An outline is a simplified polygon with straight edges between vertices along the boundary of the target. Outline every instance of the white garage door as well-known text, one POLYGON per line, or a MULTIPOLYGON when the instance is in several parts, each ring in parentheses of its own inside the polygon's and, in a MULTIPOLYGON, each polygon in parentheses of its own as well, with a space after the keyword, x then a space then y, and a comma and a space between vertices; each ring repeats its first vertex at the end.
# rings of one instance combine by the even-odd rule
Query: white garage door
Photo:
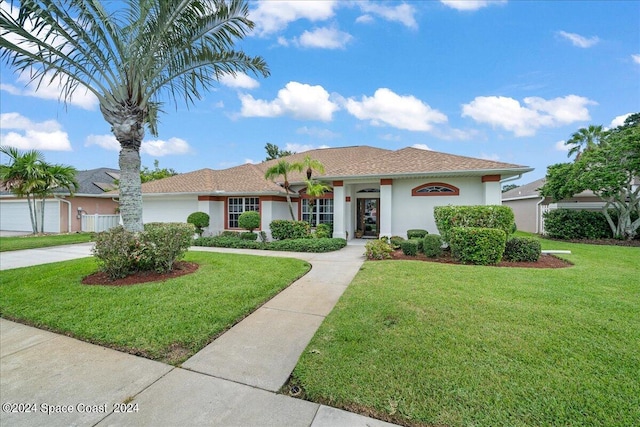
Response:
MULTIPOLYGON (((3 200, 0 203, 0 230, 7 231, 20 231, 33 232, 32 228, 28 204, 26 200, 11 201, 3 200)), ((48 200, 45 204, 45 212, 44 231, 51 233, 60 233, 60 201, 48 200)), ((41 203, 37 203, 38 209, 38 216, 40 212, 41 203)))

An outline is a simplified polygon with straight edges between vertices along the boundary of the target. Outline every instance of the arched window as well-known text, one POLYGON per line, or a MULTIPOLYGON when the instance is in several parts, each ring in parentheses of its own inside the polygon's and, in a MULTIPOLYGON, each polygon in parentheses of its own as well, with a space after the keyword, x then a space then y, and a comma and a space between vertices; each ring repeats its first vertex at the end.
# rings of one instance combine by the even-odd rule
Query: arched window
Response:
POLYGON ((421 185, 412 189, 412 196, 459 196, 459 188, 449 184, 437 182, 434 182, 421 185))

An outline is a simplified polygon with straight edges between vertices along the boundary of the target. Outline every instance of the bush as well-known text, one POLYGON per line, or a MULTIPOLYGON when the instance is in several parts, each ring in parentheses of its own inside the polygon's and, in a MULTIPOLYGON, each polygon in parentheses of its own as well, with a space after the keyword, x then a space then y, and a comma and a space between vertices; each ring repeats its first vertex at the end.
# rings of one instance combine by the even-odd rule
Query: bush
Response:
POLYGON ((271 234, 273 239, 278 240, 293 239, 306 238, 310 237, 310 224, 304 221, 280 220, 275 220, 270 223, 271 234))
POLYGON ((196 246, 215 247, 246 249, 264 249, 265 244, 257 241, 240 239, 239 236, 235 237, 231 236, 217 236, 213 237, 202 237, 197 239, 192 243, 196 246))
POLYGON ((417 238, 421 239, 422 238, 428 234, 428 230, 418 229, 411 229, 407 230, 407 238, 410 239, 417 238))
POLYGON ((256 241, 258 236, 258 234, 251 232, 242 232, 241 234, 240 232, 239 238, 242 240, 247 240, 256 241))
POLYGON ((203 234, 204 228, 208 227, 210 223, 210 217, 207 213, 203 212, 195 212, 190 214, 187 219, 187 223, 194 225, 196 233, 200 236, 203 234))
POLYGON ((512 237, 506 241, 504 254, 504 258, 506 261, 517 262, 536 262, 539 258, 541 254, 541 244, 539 240, 529 237, 512 237))
POLYGON ((450 244, 450 234, 453 227, 459 227, 493 228, 503 230, 508 237, 515 229, 515 220, 513 212, 511 208, 506 206, 490 205, 486 206, 480 205, 478 206, 438 206, 434 208, 434 216, 438 230, 444 242, 450 244))
POLYGON ((401 249, 403 253, 404 254, 408 256, 416 256, 418 252, 418 244, 419 240, 417 239, 410 239, 402 242, 400 244, 401 249))
POLYGON ((220 238, 221 237, 234 237, 239 238, 240 232, 237 231, 225 230, 219 233, 220 238))
POLYGON ((373 240, 366 243, 365 248, 365 255, 367 259, 372 260, 379 260, 391 258, 391 253, 393 252, 393 248, 391 246, 386 240, 385 238, 380 238, 382 239, 373 240))
POLYGON ((465 263, 483 265, 499 263, 505 250, 506 238, 506 233, 502 230, 498 229, 474 227, 455 227, 451 229, 449 245, 450 244, 452 256, 460 262, 465 263))
POLYGON ((259 227, 260 229, 261 221, 259 212, 255 211, 246 211, 239 215, 238 224, 240 228, 248 230, 251 232, 259 227))
POLYGON ((333 234, 332 225, 332 224, 323 223, 316 225, 316 231, 314 235, 314 237, 319 238, 331 238, 333 234))
POLYGON ((400 248, 401 242, 405 240, 405 238, 400 236, 392 236, 389 238, 389 242, 393 248, 395 250, 400 248))
POLYGON ((442 253, 442 245, 443 243, 440 235, 434 234, 430 234, 425 236, 422 240, 423 244, 423 248, 422 252, 428 257, 439 257, 442 253))
POLYGON ((195 228, 194 224, 172 223, 146 223, 143 232, 135 233, 127 231, 121 225, 96 235, 93 253, 98 260, 99 269, 104 272, 112 279, 121 278, 138 271, 154 271, 162 273, 170 271, 174 262, 182 257, 191 244, 195 228))
POLYGON ((347 244, 346 240, 341 238, 321 238, 313 239, 303 238, 301 239, 290 239, 279 241, 275 241, 268 244, 264 249, 283 251, 306 252, 312 252, 317 253, 335 251, 345 247, 347 244))
POLYGON ((607 221, 603 213, 583 210, 563 209, 557 209, 548 211, 543 214, 545 232, 549 237, 559 239, 598 239, 611 237, 612 233, 607 221))

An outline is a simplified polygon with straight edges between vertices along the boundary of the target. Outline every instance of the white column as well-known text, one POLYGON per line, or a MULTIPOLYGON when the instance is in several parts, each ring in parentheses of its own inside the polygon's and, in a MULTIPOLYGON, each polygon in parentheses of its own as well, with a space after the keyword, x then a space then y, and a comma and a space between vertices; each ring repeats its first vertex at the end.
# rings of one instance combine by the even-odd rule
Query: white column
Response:
POLYGON ((391 179, 382 179, 380 182, 380 205, 378 210, 380 229, 379 234, 381 238, 383 236, 392 237, 392 193, 393 187, 391 179))
POLYGON ((345 216, 347 211, 345 204, 345 193, 343 183, 342 181, 334 181, 333 186, 333 238, 346 238, 346 227, 345 229, 346 220, 345 216))
POLYGON ((224 222, 225 216, 224 207, 225 205, 223 197, 203 197, 198 199, 198 211, 207 213, 210 218, 209 228, 208 226, 205 230, 204 235, 216 235, 224 230, 224 222))
POLYGON ((483 189, 483 199, 485 205, 502 205, 502 197, 500 181, 500 175, 486 175, 482 177, 483 189))

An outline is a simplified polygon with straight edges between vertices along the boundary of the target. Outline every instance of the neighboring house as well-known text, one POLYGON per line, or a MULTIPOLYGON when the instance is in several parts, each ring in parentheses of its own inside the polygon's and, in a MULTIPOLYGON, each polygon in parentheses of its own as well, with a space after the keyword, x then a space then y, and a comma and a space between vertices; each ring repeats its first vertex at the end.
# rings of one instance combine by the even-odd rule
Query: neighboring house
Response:
MULTIPOLYGON (((54 191, 53 197, 46 198, 45 209, 44 231, 50 233, 61 233, 82 231, 82 222, 85 221, 85 231, 88 217, 92 215, 113 215, 117 213, 118 203, 112 196, 104 197, 105 193, 116 188, 114 183, 119 177, 119 171, 114 169, 101 168, 77 172, 76 179, 79 185, 72 198, 66 190, 54 191)), ((31 232, 32 228, 28 206, 25 198, 17 198, 9 191, 1 191, 0 196, 0 229, 7 231, 20 231, 31 232)), ((42 208, 42 203, 38 200, 37 207, 40 213, 42 208)))
POLYGON ((502 194, 502 204, 511 207, 514 212, 516 223, 518 230, 534 233, 544 234, 544 226, 543 215, 546 211, 560 208, 571 209, 600 210, 605 204, 600 198, 590 191, 585 191, 575 195, 574 197, 555 202, 549 198, 541 196, 539 190, 545 183, 545 177, 522 186, 507 191, 502 194))
MULTIPOLYGON (((361 235, 367 237, 405 235, 408 229, 421 228, 437 234, 433 213, 434 206, 449 205, 501 205, 501 181, 519 176, 533 169, 526 166, 472 158, 412 148, 394 151, 365 146, 319 149, 295 154, 282 158, 291 163, 300 161, 307 155, 323 164, 326 172, 321 175, 314 171, 313 177, 326 183, 333 189, 317 201, 312 213, 305 191, 304 172, 290 175, 291 195, 297 219, 318 223, 333 223, 334 237, 351 238, 361 235)), ((189 214, 200 210, 210 215, 210 224, 206 234, 216 234, 224 230, 238 230, 238 217, 245 210, 255 210, 261 212, 261 229, 269 234, 269 225, 273 219, 290 219, 281 176, 275 183, 264 179, 265 170, 280 160, 276 159, 256 164, 247 164, 223 170, 203 169, 143 184, 143 222, 174 221, 185 222, 189 214)))

